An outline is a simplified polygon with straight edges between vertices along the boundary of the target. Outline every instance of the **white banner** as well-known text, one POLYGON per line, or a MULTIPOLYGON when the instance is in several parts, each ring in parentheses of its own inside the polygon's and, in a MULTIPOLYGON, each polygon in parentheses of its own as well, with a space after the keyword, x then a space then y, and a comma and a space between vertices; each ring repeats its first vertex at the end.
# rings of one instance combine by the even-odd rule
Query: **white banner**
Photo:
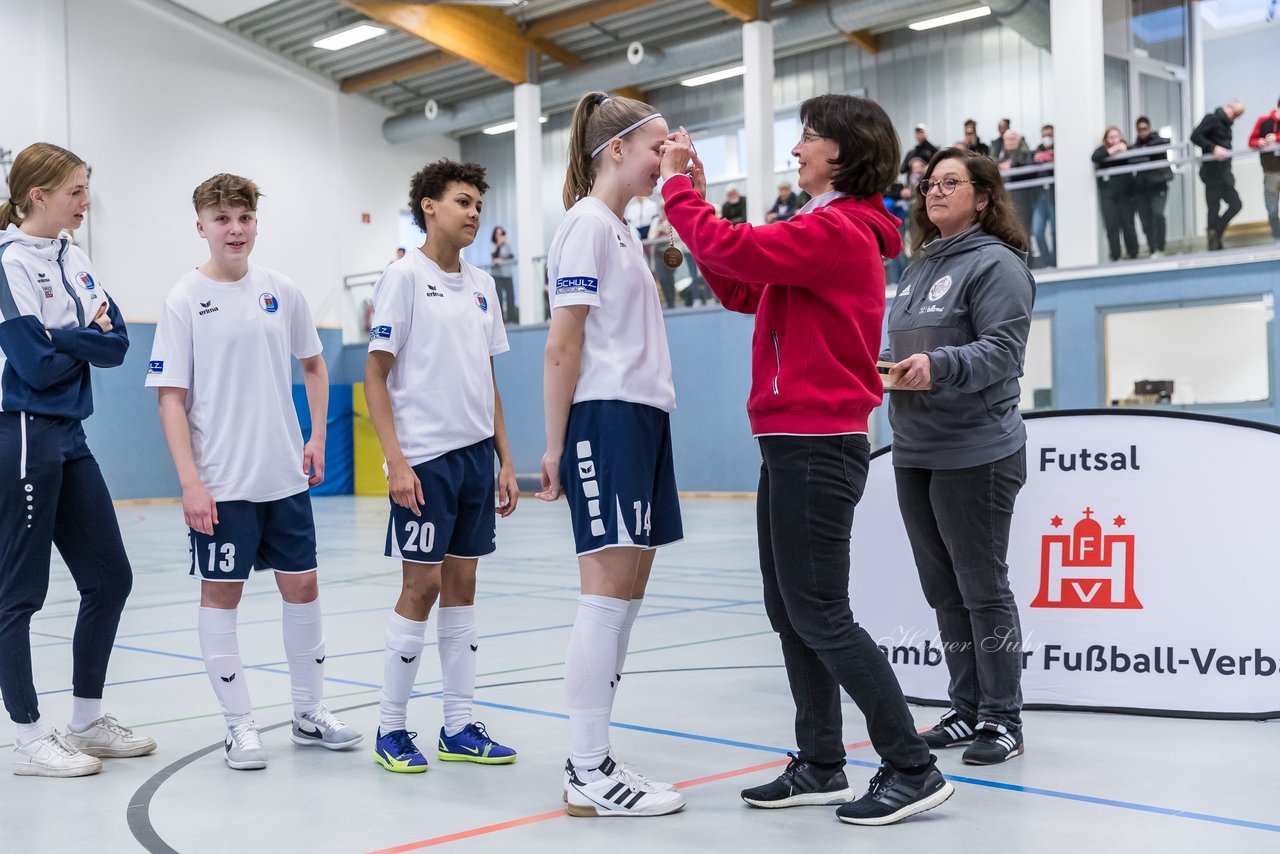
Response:
MULTIPOLYGON (((1280 527, 1280 433, 1266 427, 1189 415, 1108 411, 1027 417, 1027 482, 1017 499, 1008 559, 1023 632, 1024 704, 1217 716, 1280 717, 1280 568, 1276 534, 1280 527)), ((867 487, 858 507, 852 534, 851 596, 855 616, 885 650, 908 697, 946 702, 947 677, 934 614, 923 598, 897 502, 890 452, 872 459, 867 487)))

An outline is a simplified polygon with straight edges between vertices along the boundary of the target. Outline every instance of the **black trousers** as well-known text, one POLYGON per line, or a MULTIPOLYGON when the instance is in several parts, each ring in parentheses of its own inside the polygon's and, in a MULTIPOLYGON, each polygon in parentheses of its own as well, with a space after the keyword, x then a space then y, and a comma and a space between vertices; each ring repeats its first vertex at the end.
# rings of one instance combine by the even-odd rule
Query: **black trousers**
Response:
POLYGON ((1207 214, 1207 228, 1221 236, 1227 228, 1230 222, 1242 209, 1242 202, 1235 188, 1234 176, 1229 163, 1207 163, 1201 166, 1200 174, 1205 186, 1207 214), (1222 209, 1224 203, 1226 208, 1222 209))
POLYGON ((950 678, 948 692, 951 704, 965 719, 996 722, 1013 729, 1021 729, 1022 639, 1017 605, 1009 583, 1007 557, 1012 516, 1016 497, 1025 480, 1025 448, 999 461, 954 471, 895 467, 898 500, 926 600, 935 611, 950 678))
POLYGON ((1167 187, 1162 186, 1159 190, 1142 190, 1134 193, 1134 205, 1138 219, 1146 236, 1150 252, 1164 252, 1166 244, 1166 235, 1167 225, 1165 215, 1165 210, 1167 199, 1167 187))
POLYGON ((1129 258, 1136 258, 1139 250, 1134 218, 1133 197, 1126 191, 1110 191, 1103 189, 1100 193, 1100 202, 1108 244, 1110 260, 1115 261, 1121 257, 1121 242, 1123 238, 1124 255, 1129 258))
POLYGON ((766 436, 759 438, 762 459, 757 505, 758 538, 766 612, 779 637, 796 712, 795 729, 800 758, 821 767, 842 767, 845 758, 839 690, 843 688, 863 712, 874 748, 884 761, 901 770, 929 763, 930 754, 913 721, 895 674, 873 639, 852 617, 849 595, 850 543, 854 511, 866 483, 870 449, 865 436, 855 434, 827 436, 766 436))
POLYGON ((87 444, 80 421, 14 412, 0 413, 0 691, 11 719, 18 723, 33 723, 40 717, 33 679, 29 632, 32 616, 42 608, 49 587, 51 546, 56 545, 75 580, 81 599, 72 645, 74 697, 101 698, 119 619, 133 582, 109 492, 87 444))
POLYGON ((513 280, 510 276, 494 276, 495 288, 499 299, 501 315, 505 323, 514 323, 518 321, 513 280))

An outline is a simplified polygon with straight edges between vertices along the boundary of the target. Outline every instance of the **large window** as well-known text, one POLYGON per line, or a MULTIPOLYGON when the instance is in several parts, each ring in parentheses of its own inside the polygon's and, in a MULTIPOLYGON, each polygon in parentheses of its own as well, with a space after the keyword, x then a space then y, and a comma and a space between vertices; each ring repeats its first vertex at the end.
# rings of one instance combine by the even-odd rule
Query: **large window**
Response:
POLYGON ((1050 316, 1037 316, 1032 319, 1025 355, 1024 373, 1020 383, 1022 394, 1019 406, 1024 411, 1053 407, 1053 363, 1052 359, 1053 337, 1053 324, 1050 316))
POLYGON ((1273 314, 1273 297, 1266 295, 1233 301, 1114 311, 1104 315, 1106 401, 1112 405, 1171 404, 1217 404, 1267 401, 1271 395, 1269 332, 1273 314))

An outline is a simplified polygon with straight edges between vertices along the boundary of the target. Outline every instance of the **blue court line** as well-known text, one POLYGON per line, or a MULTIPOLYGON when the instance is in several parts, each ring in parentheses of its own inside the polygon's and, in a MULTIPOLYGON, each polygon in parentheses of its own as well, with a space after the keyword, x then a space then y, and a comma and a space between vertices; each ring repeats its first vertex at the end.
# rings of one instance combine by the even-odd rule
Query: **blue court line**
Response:
MULTIPOLYGON (((946 774, 946 778, 954 783, 960 783, 1007 791, 1048 797, 1115 808, 1280 833, 1280 825, 1105 798, 968 777, 946 774)), ((639 732, 783 755, 794 752, 783 748, 678 731, 610 721, 611 727, 639 732)), ((566 714, 518 706, 475 700, 474 705, 558 719, 568 719, 566 714)), ((880 764, 847 758, 846 764, 878 769, 880 764)))
MULTIPOLYGON (((761 600, 741 600, 713 606, 667 610, 654 613, 640 613, 637 618, 652 618, 685 613, 715 611, 748 604, 759 604, 761 600)), ((175 658, 182 660, 203 662, 203 657, 116 643, 113 648, 128 651, 175 658)), ((480 635, 481 640, 572 628, 572 623, 480 635)), ((104 687, 113 687, 186 677, 205 674, 201 671, 140 678, 106 683, 104 687)), ((245 669, 287 674, 287 670, 272 669, 285 665, 286 660, 248 665, 244 665, 245 669)), ((342 679, 337 677, 325 676, 323 681, 378 690, 383 686, 342 679)), ((383 648, 334 654, 328 657, 341 658, 383 653, 383 648)), ((72 692, 72 687, 37 692, 37 696, 49 696, 72 692)), ((435 641, 425 643, 424 648, 435 646, 435 641)))

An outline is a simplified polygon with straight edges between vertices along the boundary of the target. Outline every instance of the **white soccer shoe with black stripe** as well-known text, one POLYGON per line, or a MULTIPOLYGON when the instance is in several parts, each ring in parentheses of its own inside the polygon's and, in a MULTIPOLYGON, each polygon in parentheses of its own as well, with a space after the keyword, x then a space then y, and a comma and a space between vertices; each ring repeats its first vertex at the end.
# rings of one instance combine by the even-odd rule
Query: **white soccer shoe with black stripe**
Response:
POLYGON ((576 817, 607 817, 614 816, 635 817, 668 815, 684 808, 686 802, 683 794, 673 790, 654 790, 637 779, 636 775, 607 757, 598 769, 590 771, 582 771, 571 766, 567 788, 567 813, 576 817))
POLYGON ((949 709, 935 726, 921 734, 924 740, 930 749, 943 749, 973 742, 975 735, 975 722, 964 719, 956 709, 949 709))
MULTIPOLYGON (((632 779, 632 785, 642 790, 656 792, 676 790, 676 786, 671 783, 661 782, 652 780, 640 772, 633 766, 625 762, 619 763, 610 754, 608 758, 620 767, 622 771, 630 775, 632 779)), ((567 759, 564 766, 563 783, 563 801, 568 802, 568 792, 570 785, 570 780, 573 773, 573 767, 571 759, 567 759)))
POLYGON ((1011 730, 1005 726, 991 721, 981 721, 977 726, 974 742, 963 753, 962 760, 965 764, 976 765, 988 765, 999 764, 1024 753, 1024 740, 1020 730, 1011 730))

